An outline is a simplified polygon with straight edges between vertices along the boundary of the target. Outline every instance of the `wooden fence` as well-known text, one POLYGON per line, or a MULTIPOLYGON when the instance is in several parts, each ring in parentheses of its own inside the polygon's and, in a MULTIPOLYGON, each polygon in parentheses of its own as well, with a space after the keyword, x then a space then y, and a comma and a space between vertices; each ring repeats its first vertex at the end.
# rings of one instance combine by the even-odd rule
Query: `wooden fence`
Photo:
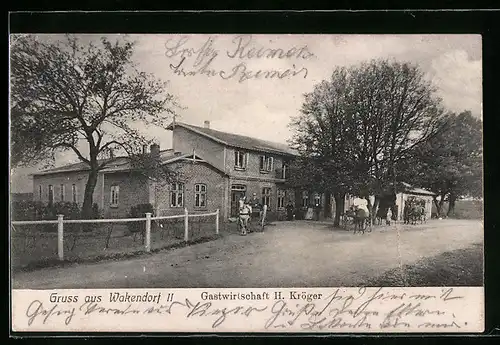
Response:
POLYGON ((101 223, 120 223, 141 222, 145 222, 145 237, 144 244, 146 253, 151 251, 151 222, 169 219, 184 219, 184 241, 189 242, 189 218, 198 217, 204 217, 215 216, 215 234, 219 234, 219 208, 215 212, 199 214, 201 213, 189 214, 187 208, 184 209, 184 214, 178 215, 162 216, 152 217, 152 213, 145 213, 145 218, 131 218, 109 219, 98 219, 76 220, 65 220, 63 215, 58 215, 57 220, 24 221, 12 221, 11 225, 32 225, 53 224, 57 224, 58 259, 64 260, 64 224, 78 224, 101 223))

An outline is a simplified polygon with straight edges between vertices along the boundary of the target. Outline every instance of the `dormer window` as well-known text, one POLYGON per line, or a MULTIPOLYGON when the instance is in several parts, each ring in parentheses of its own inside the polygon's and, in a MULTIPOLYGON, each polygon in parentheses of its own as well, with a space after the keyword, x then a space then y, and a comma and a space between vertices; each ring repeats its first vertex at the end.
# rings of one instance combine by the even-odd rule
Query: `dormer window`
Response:
POLYGON ((273 170, 274 161, 272 157, 264 155, 261 155, 260 158, 260 171, 265 173, 270 172, 273 170))
POLYGON ((247 153, 240 151, 235 151, 235 169, 244 170, 246 169, 247 165, 248 157, 248 153, 247 153))

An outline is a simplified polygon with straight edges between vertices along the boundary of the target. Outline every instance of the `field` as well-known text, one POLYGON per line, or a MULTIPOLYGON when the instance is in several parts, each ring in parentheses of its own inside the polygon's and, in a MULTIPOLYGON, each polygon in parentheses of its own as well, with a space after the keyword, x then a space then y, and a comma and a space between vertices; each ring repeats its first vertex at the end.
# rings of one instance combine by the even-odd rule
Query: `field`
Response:
MULTIPOLYGON (((473 200, 457 200, 455 206, 455 213, 451 218, 462 219, 483 219, 483 201, 473 200)), ((448 201, 443 204, 442 214, 446 214, 449 206, 448 201)), ((434 215, 436 211, 435 206, 433 203, 432 212, 434 215)))

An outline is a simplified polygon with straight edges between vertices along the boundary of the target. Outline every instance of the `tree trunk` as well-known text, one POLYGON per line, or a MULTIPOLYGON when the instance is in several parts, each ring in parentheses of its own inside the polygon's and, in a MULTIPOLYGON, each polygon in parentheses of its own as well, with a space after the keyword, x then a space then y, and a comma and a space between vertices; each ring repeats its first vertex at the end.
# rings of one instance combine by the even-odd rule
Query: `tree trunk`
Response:
POLYGON ((82 219, 92 219, 93 194, 97 183, 98 177, 98 173, 97 168, 91 168, 85 188, 83 205, 82 208, 82 219))
POLYGON ((438 216, 439 217, 443 216, 442 215, 442 210, 445 198, 445 194, 443 192, 440 197, 442 198, 440 200, 439 203, 438 211, 439 209, 438 216))
POLYGON ((335 207, 334 227, 339 228, 340 226, 340 216, 344 213, 345 201, 345 194, 341 193, 334 193, 335 207))
POLYGON ((375 220, 378 210, 380 203, 380 196, 375 196, 374 204, 373 207, 373 211, 370 215, 373 224, 373 220, 375 220))
MULTIPOLYGON (((84 199, 82 207, 82 219, 93 219, 93 193, 97 183, 98 177, 98 172, 97 167, 93 168, 91 167, 85 189, 84 195, 84 199)), ((76 246, 76 243, 80 236, 81 231, 88 232, 92 231, 93 224, 89 223, 90 224, 82 224, 79 232, 75 236, 73 246, 73 250, 76 246)))
POLYGON ((436 209, 436 213, 437 217, 439 217, 441 213, 441 204, 438 202, 437 197, 438 196, 433 196, 433 201, 435 205, 436 209))
POLYGON ((332 214, 331 209, 331 193, 329 192, 325 192, 325 200, 324 213, 324 217, 327 218, 331 218, 332 214))
POLYGON ((369 225, 372 226, 373 222, 373 210, 374 208, 372 204, 369 196, 365 197, 365 199, 367 202, 367 206, 369 214, 369 216, 368 218, 370 222, 369 225))
POLYGON ((455 211, 455 203, 457 198, 455 193, 450 193, 449 200, 449 205, 447 213, 447 217, 453 216, 455 211))

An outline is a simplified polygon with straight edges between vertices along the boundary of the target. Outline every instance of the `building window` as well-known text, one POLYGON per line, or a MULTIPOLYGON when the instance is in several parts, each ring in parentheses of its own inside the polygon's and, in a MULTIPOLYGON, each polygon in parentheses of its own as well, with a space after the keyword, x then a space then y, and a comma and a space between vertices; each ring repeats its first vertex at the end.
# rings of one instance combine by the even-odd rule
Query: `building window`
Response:
POLYGON ((283 162, 281 174, 281 178, 284 179, 288 178, 288 174, 289 164, 287 162, 283 162))
POLYGON ((110 202, 111 207, 117 207, 119 203, 119 186, 117 185, 113 185, 112 187, 111 185, 110 202))
POLYGON ((245 192, 246 190, 246 186, 244 185, 240 185, 234 184, 236 185, 232 185, 231 188, 232 191, 241 191, 245 192))
POLYGON ((43 194, 42 185, 39 185, 39 199, 41 202, 43 198, 43 194))
POLYGON ((62 203, 65 199, 65 188, 64 184, 61 184, 60 187, 60 200, 62 203))
POLYGON ((235 168, 243 170, 244 169, 246 169, 248 157, 248 154, 241 151, 235 151, 235 168))
POLYGON ((54 196, 53 185, 49 185, 48 188, 48 203, 51 204, 54 202, 54 196))
POLYGON ((302 194, 302 207, 308 207, 309 201, 309 196, 307 191, 303 191, 302 194))
POLYGON ((182 183, 173 183, 171 186, 171 207, 183 207, 184 195, 184 184, 182 183))
POLYGON ((195 207, 206 207, 206 194, 207 188, 205 184, 195 184, 195 207))
POLYGON ((72 184, 72 201, 73 203, 77 203, 77 192, 76 185, 74 184, 72 184))
POLYGON ((322 194, 318 193, 315 193, 314 198, 314 205, 321 206, 322 194))
POLYGON ((286 191, 284 190, 278 190, 277 201, 277 205, 278 209, 284 209, 285 205, 286 191))
POLYGON ((262 188, 262 203, 263 205, 267 205, 268 207, 269 208, 271 204, 271 188, 267 187, 263 187, 265 188, 262 188))
POLYGON ((271 172, 273 169, 273 157, 265 156, 266 155, 261 155, 260 158, 260 171, 263 172, 271 172))

